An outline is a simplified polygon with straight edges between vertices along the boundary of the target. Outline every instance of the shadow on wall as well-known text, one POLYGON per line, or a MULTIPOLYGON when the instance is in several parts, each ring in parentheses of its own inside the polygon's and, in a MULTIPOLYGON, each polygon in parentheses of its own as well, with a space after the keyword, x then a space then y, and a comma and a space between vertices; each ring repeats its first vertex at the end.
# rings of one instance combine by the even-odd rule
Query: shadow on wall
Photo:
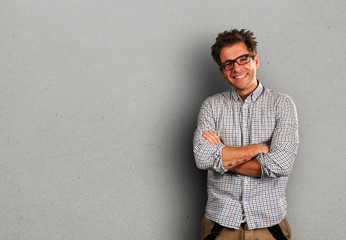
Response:
POLYGON ((194 133, 196 126, 199 110, 203 100, 207 97, 216 93, 229 89, 229 85, 221 76, 219 72, 218 67, 210 55, 210 46, 206 44, 195 44, 184 54, 188 56, 184 61, 190 71, 193 71, 193 78, 186 81, 186 88, 190 90, 184 92, 188 92, 189 96, 181 96, 185 99, 184 104, 180 109, 178 116, 173 124, 180 127, 172 129, 180 129, 174 135, 176 139, 172 139, 182 155, 176 163, 178 168, 181 173, 179 181, 189 183, 182 186, 182 193, 188 200, 185 202, 188 204, 187 209, 189 209, 188 223, 184 227, 185 231, 183 235, 187 237, 181 239, 200 239, 200 226, 204 213, 207 197, 206 185, 207 181, 207 172, 202 170, 197 169, 194 159, 192 142, 194 133))

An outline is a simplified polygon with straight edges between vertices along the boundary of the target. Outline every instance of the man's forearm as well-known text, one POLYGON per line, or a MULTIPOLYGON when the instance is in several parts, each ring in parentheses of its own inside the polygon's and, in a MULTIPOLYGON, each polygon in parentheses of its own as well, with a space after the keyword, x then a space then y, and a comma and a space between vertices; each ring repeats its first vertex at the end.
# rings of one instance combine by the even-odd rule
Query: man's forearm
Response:
MULTIPOLYGON (((268 146, 260 145, 254 144, 256 145, 250 145, 242 147, 229 147, 227 146, 222 149, 222 159, 224 167, 228 170, 230 170, 236 167, 246 163, 252 160, 261 153, 264 152, 269 152, 269 148, 268 146)), ((251 164, 247 166, 249 166, 253 167, 255 165, 251 164)))
MULTIPOLYGON (((239 174, 244 175, 255 177, 260 177, 262 172, 261 165, 256 158, 261 152, 268 153, 269 151, 269 147, 264 145, 253 144, 255 145, 250 145, 242 147, 231 147, 227 146, 222 149, 222 163, 225 169, 239 174)), ((205 131, 202 136, 207 140, 209 144, 216 145, 221 143, 221 139, 212 131, 205 131)))
POLYGON ((261 165, 258 161, 257 159, 254 159, 249 161, 232 168, 228 171, 233 172, 242 175, 244 175, 254 177, 261 177, 262 174, 261 165))

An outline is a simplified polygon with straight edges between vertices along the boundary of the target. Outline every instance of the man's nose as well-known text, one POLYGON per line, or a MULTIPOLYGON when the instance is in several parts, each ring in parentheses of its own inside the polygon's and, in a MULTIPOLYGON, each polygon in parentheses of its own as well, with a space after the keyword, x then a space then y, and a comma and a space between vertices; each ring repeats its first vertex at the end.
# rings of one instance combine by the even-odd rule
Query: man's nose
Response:
POLYGON ((233 71, 234 72, 238 72, 241 66, 236 62, 234 62, 233 71))

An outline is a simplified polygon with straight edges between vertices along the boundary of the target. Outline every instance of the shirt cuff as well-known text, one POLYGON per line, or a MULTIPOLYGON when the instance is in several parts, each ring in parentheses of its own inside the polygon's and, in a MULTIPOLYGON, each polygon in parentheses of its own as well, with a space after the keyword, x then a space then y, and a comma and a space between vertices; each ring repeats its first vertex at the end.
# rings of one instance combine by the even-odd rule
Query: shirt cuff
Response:
POLYGON ((265 158, 266 153, 263 152, 256 157, 256 158, 259 162, 261 165, 261 176, 262 180, 264 178, 270 178, 271 174, 270 168, 269 170, 266 166, 266 156, 265 158))
POLYGON ((225 145, 222 143, 219 144, 215 146, 217 146, 217 150, 215 152, 214 156, 214 160, 213 169, 217 172, 221 174, 223 174, 227 172, 228 170, 223 166, 222 157, 222 149, 227 145, 225 145))

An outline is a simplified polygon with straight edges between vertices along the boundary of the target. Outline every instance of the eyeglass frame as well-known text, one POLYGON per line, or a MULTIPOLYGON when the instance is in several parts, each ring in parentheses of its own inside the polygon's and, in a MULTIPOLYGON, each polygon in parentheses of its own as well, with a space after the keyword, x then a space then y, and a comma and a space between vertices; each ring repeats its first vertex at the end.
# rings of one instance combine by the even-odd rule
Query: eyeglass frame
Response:
POLYGON ((233 60, 227 60, 220 64, 220 70, 222 71, 226 71, 233 70, 235 62, 236 63, 240 66, 240 65, 244 65, 250 62, 252 58, 253 60, 255 56, 251 54, 245 54, 243 55, 242 55, 233 60), (236 60, 243 57, 244 57, 247 56, 249 60, 248 62, 241 64, 236 60), (232 69, 225 70, 223 66, 224 65, 227 63, 232 63, 233 65, 232 69))

